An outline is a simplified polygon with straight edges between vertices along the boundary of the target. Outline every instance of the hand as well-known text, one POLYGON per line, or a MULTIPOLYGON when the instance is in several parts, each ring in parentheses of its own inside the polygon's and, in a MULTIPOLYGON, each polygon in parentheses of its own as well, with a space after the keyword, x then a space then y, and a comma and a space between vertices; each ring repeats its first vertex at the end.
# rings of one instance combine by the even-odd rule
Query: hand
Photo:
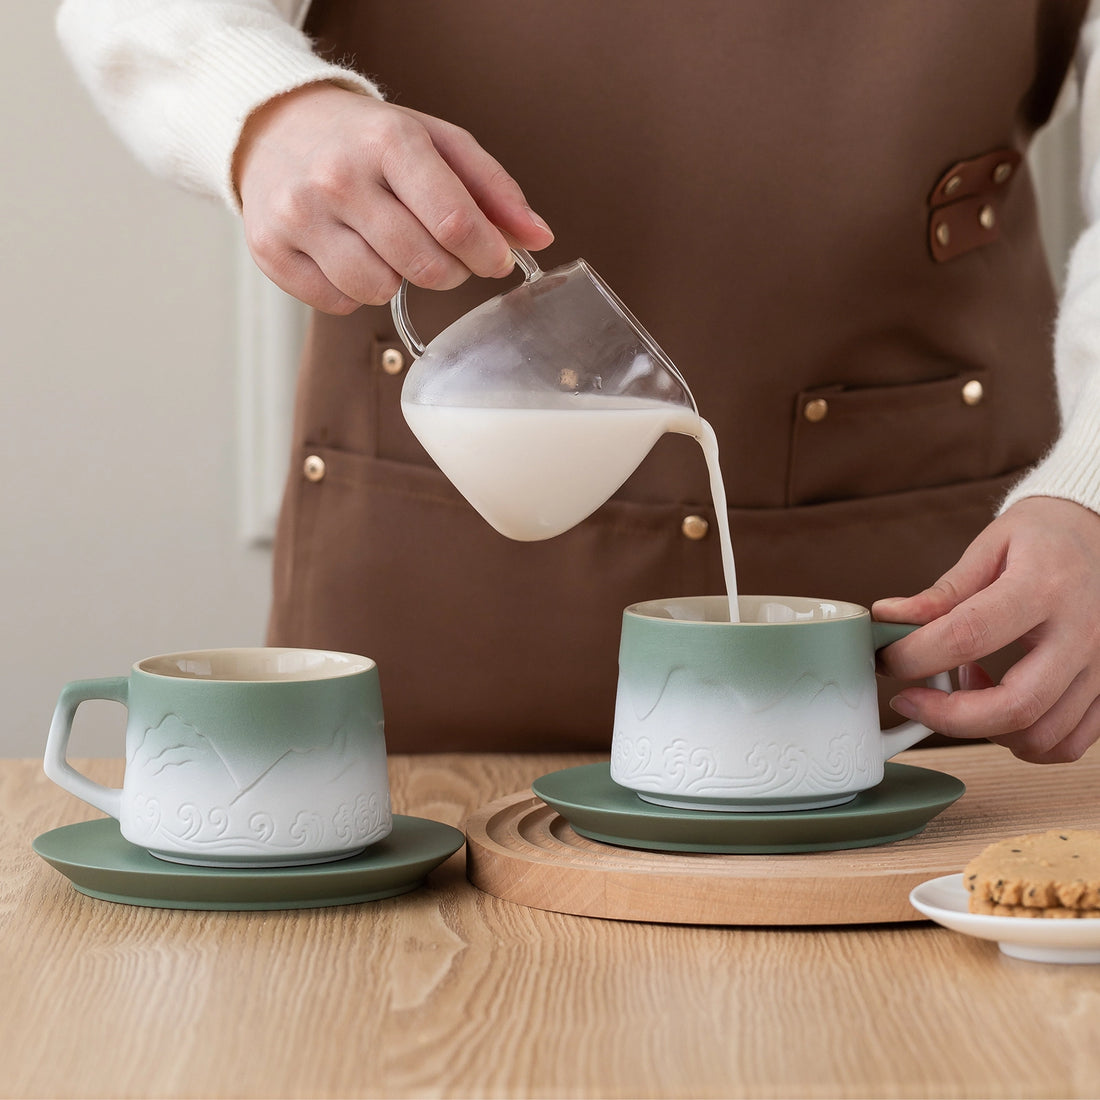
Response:
POLYGON ((918 679, 959 666, 961 690, 951 694, 924 687, 905 688, 890 704, 897 711, 951 737, 988 739, 1007 746, 1017 757, 1035 763, 1067 762, 1079 758, 1100 736, 1100 516, 1072 501, 1036 496, 1016 502, 978 536, 960 559, 934 586, 912 597, 877 601, 871 612, 879 620, 922 624, 922 628, 882 651, 881 666, 887 674, 903 679, 918 679), (996 684, 975 661, 1019 640, 1028 651, 996 684))
POLYGON ((402 278, 428 289, 449 289, 473 274, 488 277, 507 275, 513 268, 509 237, 522 248, 540 249, 554 240, 550 229, 527 205, 520 188, 468 133, 444 121, 326 83, 317 83, 280 96, 255 111, 246 124, 234 160, 234 179, 241 199, 246 241, 258 267, 284 291, 325 312, 347 315, 363 303, 384 304, 395 294, 402 278))

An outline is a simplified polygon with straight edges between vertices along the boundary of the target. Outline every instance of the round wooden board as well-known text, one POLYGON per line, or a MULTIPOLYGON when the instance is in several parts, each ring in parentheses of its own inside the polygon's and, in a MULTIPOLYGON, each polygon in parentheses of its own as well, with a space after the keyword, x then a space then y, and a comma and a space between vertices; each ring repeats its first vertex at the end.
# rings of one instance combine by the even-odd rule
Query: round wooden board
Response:
POLYGON ((615 847, 586 839, 529 790, 509 795, 478 810, 466 821, 468 878, 475 886, 496 897, 531 907, 581 916, 666 923, 722 925, 822 925, 913 921, 924 918, 908 904, 909 890, 924 880, 958 871, 987 844, 1004 837, 1051 828, 1100 828, 1100 749, 1072 765, 1046 766, 1024 764, 1000 747, 984 744, 908 751, 896 760, 949 773, 966 783, 967 793, 914 837, 877 847, 817 853, 761 856, 663 853, 615 847))

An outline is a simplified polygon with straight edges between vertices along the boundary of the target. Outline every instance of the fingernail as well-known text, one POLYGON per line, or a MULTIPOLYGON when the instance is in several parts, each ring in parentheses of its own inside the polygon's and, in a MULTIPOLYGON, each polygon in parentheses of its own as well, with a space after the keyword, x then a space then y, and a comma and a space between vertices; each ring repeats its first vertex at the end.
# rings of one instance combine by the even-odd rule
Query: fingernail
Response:
POLYGON ((905 597, 884 597, 874 601, 874 606, 889 605, 895 605, 905 602, 905 597))
POLYGON ((548 224, 536 213, 529 207, 527 207, 527 213, 532 224, 537 228, 553 236, 553 233, 548 224))
POLYGON ((508 261, 491 277, 498 278, 502 278, 511 274, 515 267, 516 262, 513 256, 509 253, 508 261))
POLYGON ((905 718, 912 719, 916 717, 916 710, 910 701, 904 697, 899 695, 892 698, 889 703, 890 707, 897 713, 905 718))

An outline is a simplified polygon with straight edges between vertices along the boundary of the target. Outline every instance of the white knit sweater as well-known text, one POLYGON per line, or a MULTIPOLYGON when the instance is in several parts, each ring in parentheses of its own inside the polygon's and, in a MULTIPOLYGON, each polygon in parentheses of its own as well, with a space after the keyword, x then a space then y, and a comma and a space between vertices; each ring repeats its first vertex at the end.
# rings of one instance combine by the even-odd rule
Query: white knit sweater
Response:
MULTIPOLYGON (((58 37, 97 105, 135 155, 157 173, 187 187, 219 198, 234 211, 240 207, 231 180, 232 159, 242 126, 252 111, 274 96, 312 82, 330 80, 367 95, 382 96, 378 86, 351 70, 327 62, 313 53, 308 38, 300 31, 310 0, 64 0, 57 17, 58 37)), ((1093 0, 1082 33, 1077 67, 1080 90, 1082 134, 1082 194, 1087 224, 1072 253, 1055 335, 1055 365, 1062 422, 1061 436, 1051 451, 1007 496, 1003 508, 1026 495, 1068 498, 1100 513, 1100 60, 1100 0, 1093 0)))
POLYGON ((68 0, 58 9, 57 28, 62 45, 99 108, 133 153, 154 172, 196 191, 217 196, 235 210, 239 205, 232 181, 232 159, 244 122, 256 108, 275 96, 317 81, 334 81, 362 93, 381 97, 378 87, 355 72, 316 57, 306 36, 298 29, 309 8, 307 0, 68 0))

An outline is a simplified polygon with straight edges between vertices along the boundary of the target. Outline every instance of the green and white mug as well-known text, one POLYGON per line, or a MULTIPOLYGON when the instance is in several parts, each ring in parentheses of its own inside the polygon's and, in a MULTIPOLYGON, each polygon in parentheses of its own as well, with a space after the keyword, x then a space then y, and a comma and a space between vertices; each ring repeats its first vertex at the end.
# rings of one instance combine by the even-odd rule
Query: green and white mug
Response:
MULTIPOLYGON (((745 812, 815 809, 842 804, 882 781, 885 761, 931 732, 915 721, 884 731, 879 726, 874 653, 917 627, 871 621, 869 609, 842 601, 778 596, 744 596, 739 599, 740 622, 731 623, 725 596, 653 600, 626 608, 623 619, 611 762, 612 779, 652 803, 680 808, 745 812)), ((928 682, 951 691, 950 678, 944 673, 928 682)))
POLYGON ((62 688, 47 741, 44 764, 47 775, 66 790, 119 820, 122 837, 165 860, 200 865, 246 867, 294 866, 350 857, 388 835, 392 827, 380 687, 375 661, 351 654, 301 649, 241 648, 201 650, 153 657, 137 662, 126 677, 75 681, 62 688), (94 782, 74 769, 66 756, 77 706, 88 699, 111 699, 128 707, 123 787, 115 789, 94 782))

